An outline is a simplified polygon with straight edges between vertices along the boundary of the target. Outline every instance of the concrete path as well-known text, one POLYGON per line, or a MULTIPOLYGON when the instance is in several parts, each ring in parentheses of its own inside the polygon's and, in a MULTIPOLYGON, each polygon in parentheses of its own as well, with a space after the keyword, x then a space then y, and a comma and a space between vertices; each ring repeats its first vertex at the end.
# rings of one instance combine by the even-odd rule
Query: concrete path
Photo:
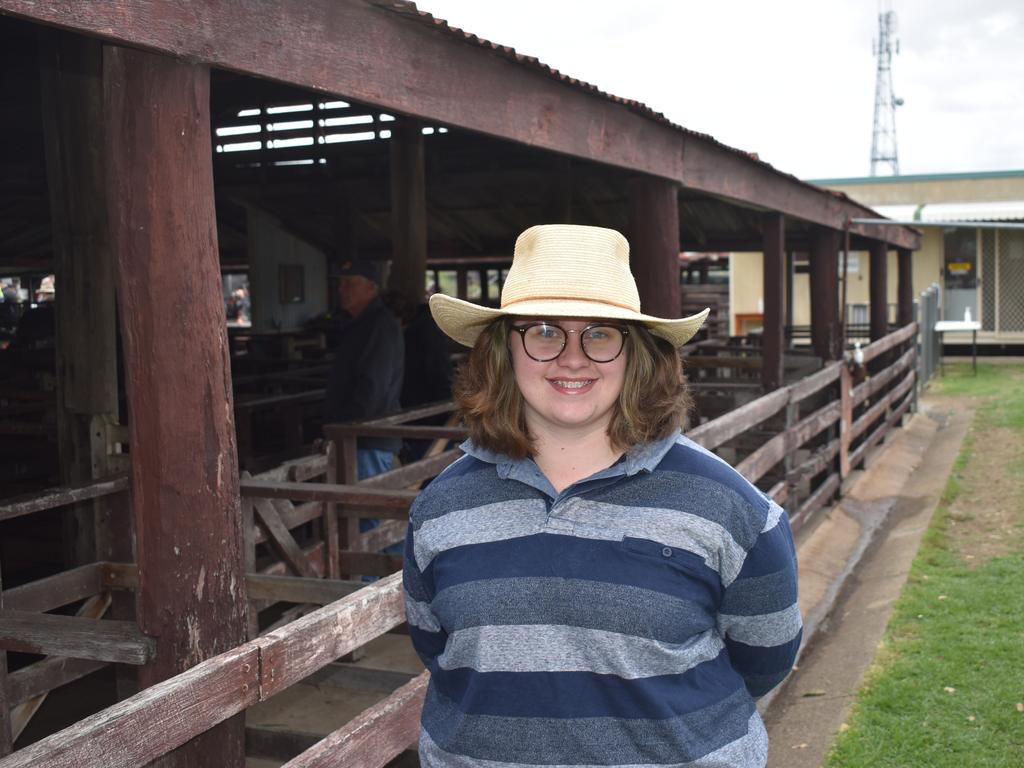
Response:
POLYGON ((867 469, 849 480, 848 492, 813 531, 803 533, 797 543, 800 566, 801 606, 810 637, 798 663, 798 669, 762 708, 770 736, 769 768, 818 768, 843 724, 859 685, 872 660, 919 545, 944 488, 972 416, 966 406, 925 397, 919 413, 874 455, 867 469))

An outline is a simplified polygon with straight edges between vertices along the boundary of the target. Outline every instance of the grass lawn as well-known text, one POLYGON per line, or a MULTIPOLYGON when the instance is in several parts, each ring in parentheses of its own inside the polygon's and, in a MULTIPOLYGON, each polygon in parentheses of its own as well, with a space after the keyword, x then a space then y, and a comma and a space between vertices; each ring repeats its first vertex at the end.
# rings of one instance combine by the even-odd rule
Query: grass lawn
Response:
POLYGON ((974 421, 896 607, 872 667, 854 705, 848 728, 841 733, 824 765, 828 768, 883 767, 916 768, 1024 767, 1024 366, 980 364, 976 378, 968 365, 947 366, 945 377, 934 382, 932 390, 944 402, 968 397, 977 409, 974 421))

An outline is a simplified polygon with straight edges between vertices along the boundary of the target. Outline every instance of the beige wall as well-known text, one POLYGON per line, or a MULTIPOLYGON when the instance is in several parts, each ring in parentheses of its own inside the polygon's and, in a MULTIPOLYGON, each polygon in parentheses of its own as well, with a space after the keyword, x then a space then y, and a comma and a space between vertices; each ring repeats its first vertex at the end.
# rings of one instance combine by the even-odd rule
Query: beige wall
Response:
POLYGON ((878 205, 918 204, 960 202, 981 202, 1024 199, 1024 172, 1020 176, 992 178, 879 181, 850 183, 822 184, 827 188, 843 192, 855 200, 869 206, 878 205))

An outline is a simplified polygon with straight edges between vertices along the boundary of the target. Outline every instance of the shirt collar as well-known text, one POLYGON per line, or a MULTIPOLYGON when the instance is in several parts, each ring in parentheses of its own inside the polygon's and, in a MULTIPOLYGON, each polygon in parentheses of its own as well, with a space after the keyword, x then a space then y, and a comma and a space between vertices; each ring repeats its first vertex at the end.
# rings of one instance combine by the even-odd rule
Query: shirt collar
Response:
MULTIPOLYGON (((641 472, 652 472, 679 438, 681 433, 677 430, 668 436, 656 441, 635 446, 610 467, 602 470, 588 479, 595 479, 619 475, 632 476, 641 472)), ((519 480, 535 487, 551 486, 532 458, 514 459, 504 454, 489 450, 475 444, 470 440, 466 440, 460 447, 463 452, 479 460, 496 465, 497 474, 503 479, 519 480)))

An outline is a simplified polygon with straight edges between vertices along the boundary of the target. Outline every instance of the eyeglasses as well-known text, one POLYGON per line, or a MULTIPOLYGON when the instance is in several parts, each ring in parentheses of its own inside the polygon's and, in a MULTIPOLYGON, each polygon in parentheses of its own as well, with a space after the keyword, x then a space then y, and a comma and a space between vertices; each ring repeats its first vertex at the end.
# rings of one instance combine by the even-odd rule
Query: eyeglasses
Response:
POLYGON ((615 360, 621 353, 629 330, 621 326, 602 324, 590 324, 579 330, 567 330, 554 323, 540 322, 511 327, 520 335, 525 353, 535 361, 544 362, 554 360, 564 351, 569 333, 579 334, 582 350, 585 356, 593 362, 606 363, 615 360))

